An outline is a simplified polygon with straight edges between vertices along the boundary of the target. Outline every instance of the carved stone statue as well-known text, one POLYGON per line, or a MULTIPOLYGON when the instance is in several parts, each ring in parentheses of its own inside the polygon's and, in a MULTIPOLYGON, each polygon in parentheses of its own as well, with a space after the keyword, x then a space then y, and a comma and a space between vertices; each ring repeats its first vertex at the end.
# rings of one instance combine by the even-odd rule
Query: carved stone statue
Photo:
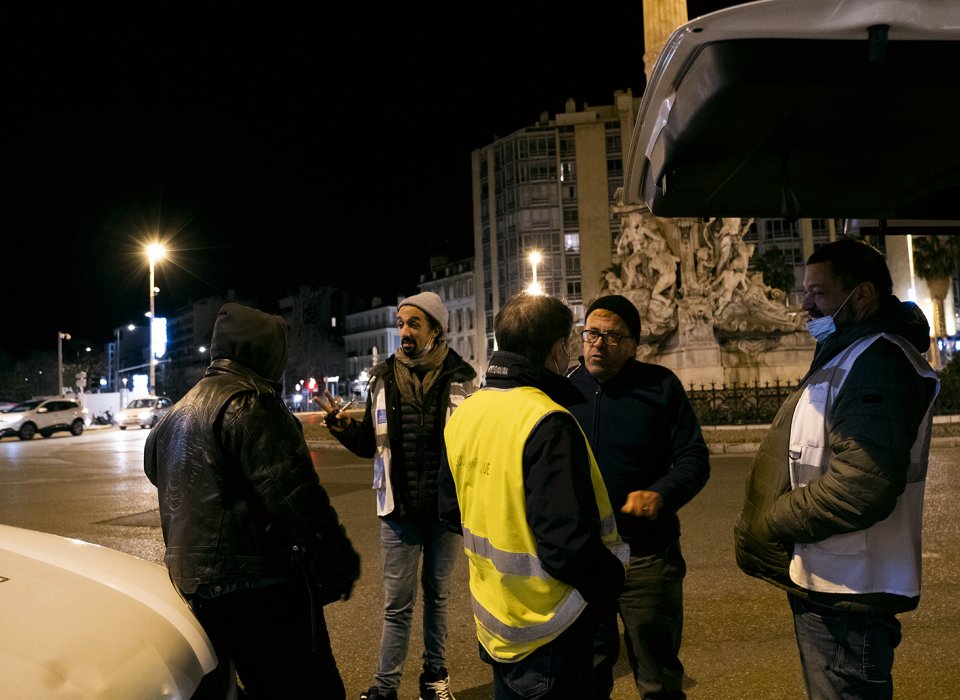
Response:
POLYGON ((641 313, 644 342, 654 348, 681 327, 682 342, 716 343, 716 334, 744 333, 755 334, 790 332, 802 327, 802 318, 787 308, 785 293, 763 284, 762 273, 749 273, 749 261, 756 247, 743 239, 755 220, 735 218, 712 218, 706 221, 659 219, 642 206, 626 206, 618 199, 612 210, 620 216, 621 230, 615 241, 614 265, 604 271, 601 292, 621 294, 631 299, 641 313), (682 269, 689 279, 681 278, 682 269))
POLYGON ((673 254, 668 243, 658 225, 656 218, 638 207, 622 207, 619 211, 622 231, 615 241, 614 264, 604 272, 604 277, 601 281, 601 289, 604 293, 621 294, 631 300, 640 312, 643 337, 655 344, 676 330, 676 299, 678 275, 677 268, 680 258, 673 254))

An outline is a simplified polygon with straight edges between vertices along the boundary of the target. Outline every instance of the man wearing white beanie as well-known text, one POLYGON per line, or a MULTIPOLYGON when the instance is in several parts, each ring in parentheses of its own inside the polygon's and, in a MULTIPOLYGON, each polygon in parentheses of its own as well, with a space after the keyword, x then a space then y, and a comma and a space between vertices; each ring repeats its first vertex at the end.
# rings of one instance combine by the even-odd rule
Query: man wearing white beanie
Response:
POLYGON ((374 458, 374 488, 377 492, 377 512, 381 522, 381 542, 384 566, 384 621, 376 683, 360 696, 362 700, 396 700, 409 643, 418 579, 423 581, 423 671, 420 676, 420 700, 453 700, 446 663, 447 605, 451 573, 462 546, 462 537, 449 531, 438 518, 437 479, 444 427, 449 416, 473 388, 474 369, 446 344, 448 312, 437 293, 423 292, 401 300, 395 317, 401 345, 395 354, 372 369, 367 404, 362 421, 355 421, 338 410, 334 397, 328 392, 316 401, 327 413, 327 423, 333 435, 357 456, 374 458), (417 576, 422 554, 422 572, 417 576))

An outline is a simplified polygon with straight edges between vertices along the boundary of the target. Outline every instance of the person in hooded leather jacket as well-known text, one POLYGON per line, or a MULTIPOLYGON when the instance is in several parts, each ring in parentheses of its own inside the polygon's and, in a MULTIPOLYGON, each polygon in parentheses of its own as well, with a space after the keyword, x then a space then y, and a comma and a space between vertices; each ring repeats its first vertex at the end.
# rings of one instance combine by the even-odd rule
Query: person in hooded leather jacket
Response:
POLYGON ((892 698, 892 657, 902 635, 896 614, 914 609, 919 603, 922 511, 933 404, 938 388, 937 377, 921 355, 929 346, 929 325, 917 305, 893 297, 891 275, 880 252, 856 239, 842 239, 817 249, 806 262, 803 307, 809 314, 808 328, 818 341, 811 367, 797 391, 783 404, 755 456, 747 482, 745 503, 735 528, 736 561, 743 571, 788 591, 805 684, 810 698, 892 698))
POLYGON ((220 308, 211 343, 211 362, 203 377, 152 430, 145 445, 145 473, 158 490, 166 565, 173 583, 189 602, 216 649, 225 684, 237 684, 228 674, 232 661, 248 698, 296 697, 308 689, 323 698, 345 698, 345 691, 331 648, 322 605, 349 596, 361 564, 316 473, 299 422, 283 403, 279 383, 287 356, 287 328, 284 319, 232 302, 220 308))

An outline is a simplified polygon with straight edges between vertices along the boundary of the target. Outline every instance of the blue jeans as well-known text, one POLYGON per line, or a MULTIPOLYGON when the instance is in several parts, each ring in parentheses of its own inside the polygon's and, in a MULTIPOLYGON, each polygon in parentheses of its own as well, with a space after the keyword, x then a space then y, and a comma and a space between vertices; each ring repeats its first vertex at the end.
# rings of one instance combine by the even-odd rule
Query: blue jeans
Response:
POLYGON ((792 610, 803 675, 808 697, 817 700, 890 700, 893 696, 892 669, 895 649, 901 640, 901 624, 894 615, 872 615, 836 610, 788 593, 788 599, 792 610))
POLYGON ((479 648, 481 660, 489 664, 493 670, 494 700, 584 700, 590 697, 591 677, 591 655, 592 637, 597 621, 593 607, 588 605, 576 621, 558 637, 519 661, 512 663, 505 663, 494 660, 480 644, 479 648))
POLYGON ((651 555, 630 557, 626 571, 624 586, 616 607, 611 607, 601 617, 594 636, 593 685, 592 697, 596 700, 609 700, 613 687, 613 669, 619 656, 620 640, 617 618, 618 611, 624 625, 624 642, 637 689, 644 700, 683 700, 686 696, 682 688, 684 668, 678 656, 682 638, 683 620, 683 580, 687 571, 678 541, 651 555))
POLYGON ((449 531, 439 520, 429 523, 381 519, 381 545, 384 581, 384 621, 376 680, 377 687, 382 691, 398 690, 402 672, 408 650, 418 586, 418 569, 422 552, 423 558, 420 580, 423 590, 423 664, 425 669, 436 671, 445 666, 445 642, 447 634, 447 608, 451 576, 457 557, 463 550, 462 537, 449 531))

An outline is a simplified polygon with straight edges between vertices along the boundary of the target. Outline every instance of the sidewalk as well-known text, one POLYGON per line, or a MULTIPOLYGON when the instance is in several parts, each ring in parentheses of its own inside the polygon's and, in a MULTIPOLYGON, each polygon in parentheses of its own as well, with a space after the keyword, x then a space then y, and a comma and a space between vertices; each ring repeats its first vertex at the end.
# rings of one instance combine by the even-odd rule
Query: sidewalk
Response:
MULTIPOLYGON (((712 455, 742 455, 755 453, 771 424, 761 425, 715 426, 706 426, 702 428, 706 442, 712 455)), ((320 414, 316 413, 297 414, 304 425, 304 430, 308 445, 311 449, 342 448, 339 444, 321 424, 320 414)), ((935 416, 931 447, 960 447, 960 414, 949 416, 935 416)))
MULTIPOLYGON (((757 425, 725 426, 704 426, 702 429, 711 454, 753 454, 757 449, 771 424, 757 425)), ((930 447, 960 447, 960 414, 949 416, 935 416, 933 420, 934 424, 930 447)))

